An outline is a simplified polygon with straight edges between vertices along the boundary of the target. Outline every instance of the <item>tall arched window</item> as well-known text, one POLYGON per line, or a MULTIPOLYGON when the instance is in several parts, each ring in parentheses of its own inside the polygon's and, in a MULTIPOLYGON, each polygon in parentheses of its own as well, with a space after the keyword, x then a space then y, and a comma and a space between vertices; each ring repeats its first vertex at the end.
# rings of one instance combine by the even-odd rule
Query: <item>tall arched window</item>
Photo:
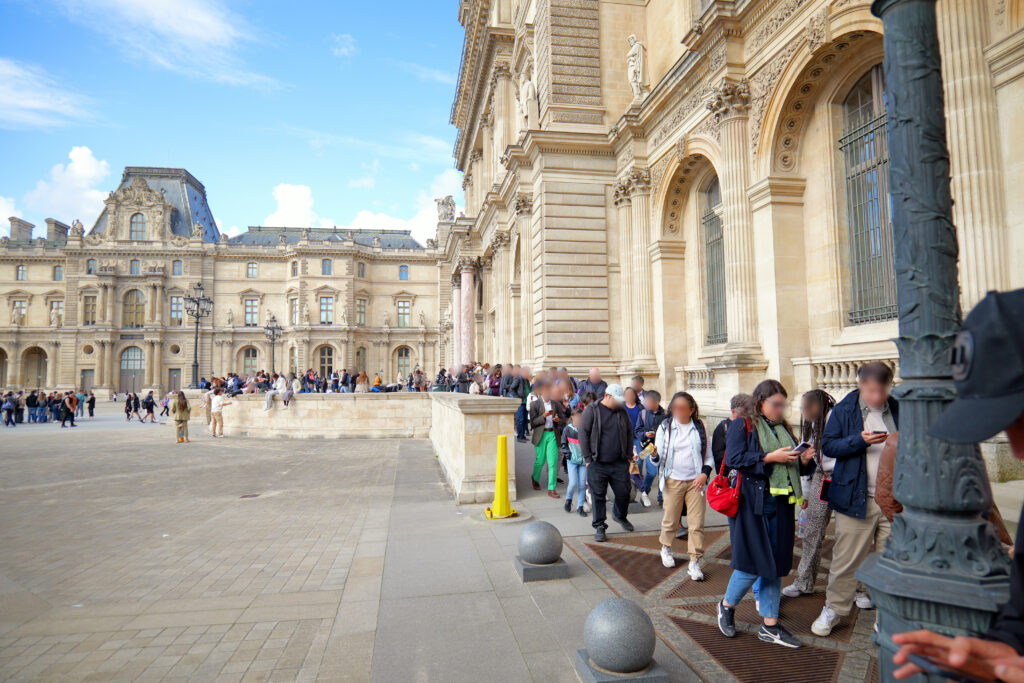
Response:
POLYGON ((299 272, 299 265, 297 261, 292 261, 290 265, 291 271, 291 276, 297 276, 299 272))
POLYGON ((404 281, 409 279, 409 267, 406 265, 401 265, 399 268, 399 279, 404 281))
POLYGON ((330 346, 324 345, 319 348, 318 355, 318 371, 321 377, 328 377, 334 368, 334 349, 330 346))
POLYGON ((27 266, 20 264, 16 266, 16 280, 21 281, 25 281, 27 278, 27 266))
POLYGON ((97 269, 97 263, 96 259, 89 258, 86 263, 86 274, 95 274, 97 269))
POLYGON ((396 351, 397 363, 397 372, 406 378, 410 373, 411 359, 411 350, 407 347, 401 347, 396 351))
POLYGON ((180 260, 174 260, 172 263, 172 276, 181 276, 183 273, 183 262, 180 260))
POLYGON ((256 348, 252 347, 247 347, 243 353, 243 373, 248 376, 254 375, 258 369, 257 365, 258 361, 258 352, 256 348))
POLYGON ((140 261, 136 259, 130 260, 130 266, 129 270, 131 275, 140 275, 140 261))
POLYGON ((333 264, 331 259, 322 259, 321 266, 322 271, 322 275, 329 276, 333 274, 333 264))
POLYGON ((123 302, 123 328, 140 328, 144 326, 145 306, 145 298, 143 294, 140 290, 134 289, 129 291, 124 295, 123 302))
POLYGON ((146 237, 146 223, 145 216, 141 213, 135 213, 130 218, 130 239, 134 241, 139 240, 144 240, 146 237))
POLYGON ((250 262, 247 264, 247 268, 246 275, 247 273, 247 278, 252 279, 258 278, 258 264, 255 262, 250 262))
POLYGON ((298 373, 298 355, 296 346, 290 346, 288 353, 288 364, 289 372, 294 373, 298 373))
POLYGON ((704 254, 704 264, 706 344, 720 344, 727 342, 726 305, 723 226, 721 217, 722 205, 720 185, 716 175, 710 181, 703 193, 702 223, 704 254))
POLYGON ((872 68, 852 89, 843 102, 844 131, 839 143, 845 162, 845 179, 849 232, 849 252, 851 292, 847 317, 851 325, 893 319, 897 316, 893 244, 887 167, 888 161, 884 91, 884 73, 880 65, 872 68))
POLYGON ((53 281, 61 281, 65 278, 63 278, 64 269, 62 265, 57 265, 53 267, 53 281))

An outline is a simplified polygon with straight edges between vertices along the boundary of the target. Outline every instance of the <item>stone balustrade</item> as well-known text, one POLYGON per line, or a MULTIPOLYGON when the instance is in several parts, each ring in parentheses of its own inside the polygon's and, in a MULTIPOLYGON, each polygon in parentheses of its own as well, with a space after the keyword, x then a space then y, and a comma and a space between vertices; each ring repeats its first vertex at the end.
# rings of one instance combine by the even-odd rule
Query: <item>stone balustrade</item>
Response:
POLYGON ((798 396, 804 392, 813 389, 821 389, 833 395, 838 400, 857 387, 857 369, 866 362, 881 361, 891 368, 898 382, 899 367, 897 358, 887 356, 874 358, 841 358, 816 360, 809 358, 793 358, 794 373, 797 392, 791 392, 791 396, 798 396))

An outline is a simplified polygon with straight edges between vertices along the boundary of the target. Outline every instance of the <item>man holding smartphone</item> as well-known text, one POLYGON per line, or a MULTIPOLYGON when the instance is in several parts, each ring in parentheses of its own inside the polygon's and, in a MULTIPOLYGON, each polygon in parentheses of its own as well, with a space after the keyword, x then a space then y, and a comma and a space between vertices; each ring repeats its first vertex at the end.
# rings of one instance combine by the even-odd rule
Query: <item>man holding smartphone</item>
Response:
POLYGON ((874 500, 876 477, 886 437, 898 429, 898 403, 889 395, 894 374, 886 364, 877 361, 864 364, 858 370, 858 387, 837 404, 830 415, 822 437, 823 454, 836 460, 828 495, 829 506, 836 512, 836 538, 826 594, 826 604, 810 629, 818 636, 827 637, 841 618, 849 614, 854 603, 861 609, 874 608, 868 594, 858 592, 855 572, 871 552, 881 552, 890 533, 890 523, 874 500))

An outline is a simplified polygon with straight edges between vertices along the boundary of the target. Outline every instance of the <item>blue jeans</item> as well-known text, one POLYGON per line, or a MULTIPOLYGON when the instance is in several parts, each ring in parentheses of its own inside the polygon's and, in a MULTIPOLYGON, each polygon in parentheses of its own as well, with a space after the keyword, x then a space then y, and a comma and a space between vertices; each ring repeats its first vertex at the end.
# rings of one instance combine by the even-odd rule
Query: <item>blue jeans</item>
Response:
MULTIPOLYGON (((650 461, 650 457, 644 459, 644 469, 645 473, 644 480, 644 491, 650 493, 652 489, 652 484, 658 475, 658 465, 650 461)), ((659 485, 658 500, 662 501, 662 495, 659 485)))
POLYGON ((525 438, 527 415, 525 403, 522 403, 517 409, 515 416, 515 422, 517 438, 521 439, 525 438))
POLYGON ((759 587, 755 598, 759 600, 760 615, 764 618, 778 618, 782 579, 778 577, 761 577, 734 569, 725 594, 725 602, 733 606, 738 605, 745 595, 756 583, 759 587))
POLYGON ((568 484, 566 494, 566 499, 571 500, 574 490, 576 494, 576 508, 583 508, 584 501, 585 487, 587 479, 587 469, 584 463, 575 464, 571 461, 567 461, 568 479, 568 484))

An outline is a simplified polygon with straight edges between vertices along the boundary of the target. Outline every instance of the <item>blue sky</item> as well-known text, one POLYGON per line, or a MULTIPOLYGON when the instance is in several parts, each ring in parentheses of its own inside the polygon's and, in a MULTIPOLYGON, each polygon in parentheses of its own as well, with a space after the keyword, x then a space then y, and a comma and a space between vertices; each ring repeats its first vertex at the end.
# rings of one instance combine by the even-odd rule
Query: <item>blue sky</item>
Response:
POLYGON ((90 229, 107 193, 116 188, 125 165, 185 167, 203 183, 220 230, 234 232, 251 225, 334 225, 361 228, 411 228, 421 240, 433 236, 434 197, 452 193, 460 204, 461 176, 452 166, 451 146, 456 132, 448 123, 462 41, 455 0, 360 2, 349 0, 0 0, 0 234, 8 234, 7 216, 16 215, 36 224, 36 237, 44 232, 46 216, 69 223, 77 217, 90 229))

